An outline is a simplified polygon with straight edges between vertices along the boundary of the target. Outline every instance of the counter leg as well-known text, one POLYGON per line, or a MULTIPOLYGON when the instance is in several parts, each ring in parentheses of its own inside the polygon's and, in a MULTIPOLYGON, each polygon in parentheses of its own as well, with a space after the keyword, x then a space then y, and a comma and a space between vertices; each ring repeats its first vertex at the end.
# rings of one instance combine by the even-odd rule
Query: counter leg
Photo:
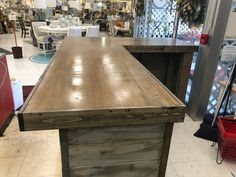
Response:
POLYGON ((164 142, 162 148, 161 162, 160 163, 159 173, 158 177, 165 177, 166 170, 168 158, 169 152, 171 141, 172 136, 173 128, 174 123, 167 123, 166 125, 164 137, 164 142))
POLYGON ((178 76, 177 87, 175 93, 175 94, 181 101, 185 102, 185 96, 187 88, 187 86, 190 74, 191 65, 192 63, 193 53, 183 53, 182 56, 180 63, 180 67, 178 76))
POLYGON ((65 177, 70 177, 69 160, 69 156, 68 143, 67 130, 64 130, 60 129, 59 131, 60 143, 61 149, 61 153, 62 169, 62 176, 65 177))

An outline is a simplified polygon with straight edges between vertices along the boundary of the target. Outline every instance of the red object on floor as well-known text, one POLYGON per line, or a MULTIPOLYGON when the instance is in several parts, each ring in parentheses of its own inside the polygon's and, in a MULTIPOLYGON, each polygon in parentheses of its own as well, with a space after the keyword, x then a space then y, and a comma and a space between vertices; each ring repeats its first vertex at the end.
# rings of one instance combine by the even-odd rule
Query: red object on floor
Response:
POLYGON ((4 127, 7 121, 7 120, 13 112, 14 110, 13 96, 12 94, 11 83, 9 77, 8 69, 7 64, 6 58, 3 54, 3 56, 0 56, 0 136, 3 131, 4 131, 5 127, 4 127))
POLYGON ((236 120, 234 119, 220 117, 218 122, 219 134, 219 143, 218 141, 219 146, 219 150, 222 158, 225 159, 229 159, 236 160, 236 120))

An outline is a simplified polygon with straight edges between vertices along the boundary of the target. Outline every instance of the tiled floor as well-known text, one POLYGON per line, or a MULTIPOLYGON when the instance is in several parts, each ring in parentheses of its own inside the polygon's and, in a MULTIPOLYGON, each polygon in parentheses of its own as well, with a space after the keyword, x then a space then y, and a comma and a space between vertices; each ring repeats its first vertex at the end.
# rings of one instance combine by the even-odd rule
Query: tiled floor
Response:
MULTIPOLYGON (((24 42, 21 37, 20 38, 18 33, 18 46, 22 46, 23 48, 23 59, 15 59, 14 60, 13 55, 7 55, 8 67, 9 67, 10 77, 13 78, 21 79, 24 86, 25 85, 35 85, 35 84, 46 67, 48 65, 35 63, 29 60, 29 57, 37 53, 38 49, 31 44, 27 42, 24 42)), ((5 49, 11 51, 11 47, 15 46, 14 45, 14 38, 13 34, 9 34, 5 35, 0 35, 0 47, 5 49)), ((28 39, 23 39, 28 41, 30 40, 28 39)))
MULTIPOLYGON (((58 131, 42 131, 20 132, 18 128, 18 123, 15 117, 5 133, 5 137, 0 137, 0 177, 61 177, 60 149, 58 131)), ((215 161, 216 157, 216 147, 211 148, 211 142, 200 139, 194 137, 193 134, 199 127, 200 122, 193 122, 187 115, 185 121, 186 122, 175 124, 169 158, 167 169, 166 177, 236 177, 236 162, 225 160, 222 165, 217 165, 215 161)), ((24 85, 34 85, 47 65, 33 63, 27 58, 37 52, 37 48, 23 41, 19 37, 19 42, 24 48, 24 59, 15 60, 11 55, 7 56, 10 73, 11 77, 15 77, 21 79, 24 85)), ((13 39, 11 35, 0 35, 0 44, 2 48, 10 50, 10 48, 13 44, 13 39)))

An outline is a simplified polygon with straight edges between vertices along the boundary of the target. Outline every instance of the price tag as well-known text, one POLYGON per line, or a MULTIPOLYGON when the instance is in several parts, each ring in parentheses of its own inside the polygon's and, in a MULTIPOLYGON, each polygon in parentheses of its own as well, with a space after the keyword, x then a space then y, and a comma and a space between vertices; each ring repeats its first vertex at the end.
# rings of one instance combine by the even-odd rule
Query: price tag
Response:
POLYGON ((8 16, 9 20, 12 21, 16 21, 17 19, 17 15, 13 14, 9 15, 8 16))

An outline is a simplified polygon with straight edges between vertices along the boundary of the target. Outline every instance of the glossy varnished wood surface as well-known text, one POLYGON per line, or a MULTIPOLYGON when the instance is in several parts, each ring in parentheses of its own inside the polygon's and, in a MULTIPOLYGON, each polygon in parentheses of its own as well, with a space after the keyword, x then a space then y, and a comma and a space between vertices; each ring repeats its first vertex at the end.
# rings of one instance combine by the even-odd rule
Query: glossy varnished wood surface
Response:
POLYGON ((171 53, 182 52, 186 52, 191 53, 197 51, 197 49, 198 47, 188 42, 182 40, 170 38, 146 38, 148 39, 134 38, 127 37, 125 38, 114 38, 114 40, 122 45, 130 52, 146 52, 144 53, 153 52, 151 53, 156 52, 161 53, 159 52, 167 53, 165 52, 171 53))
MULTIPOLYGON (((136 117, 141 120, 150 118, 154 121, 159 119, 163 121, 166 118, 169 122, 173 122, 183 120, 185 109, 185 105, 181 102, 131 55, 122 45, 129 45, 131 46, 137 42, 138 46, 143 45, 154 45, 153 41, 149 43, 125 38, 122 44, 122 39, 106 38, 66 38, 63 42, 61 48, 56 54, 52 62, 43 75, 30 96, 20 111, 20 117, 24 125, 22 129, 28 130, 39 129, 66 128, 73 128, 80 127, 81 124, 91 123, 97 119, 108 118, 103 122, 100 122, 100 127, 105 122, 106 123, 113 118, 117 119, 122 117, 126 119, 118 121, 123 124, 129 124, 136 117)), ((163 46, 169 45, 173 47, 175 44, 167 42, 163 46)), ((156 46, 161 46, 158 42, 156 46)), ((180 47, 185 44, 179 44, 180 47)), ((90 125, 95 127, 95 124, 90 125)))

